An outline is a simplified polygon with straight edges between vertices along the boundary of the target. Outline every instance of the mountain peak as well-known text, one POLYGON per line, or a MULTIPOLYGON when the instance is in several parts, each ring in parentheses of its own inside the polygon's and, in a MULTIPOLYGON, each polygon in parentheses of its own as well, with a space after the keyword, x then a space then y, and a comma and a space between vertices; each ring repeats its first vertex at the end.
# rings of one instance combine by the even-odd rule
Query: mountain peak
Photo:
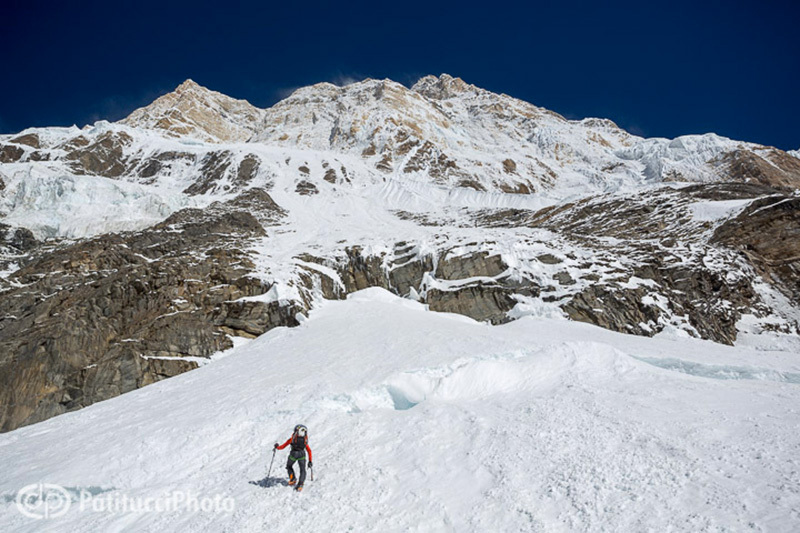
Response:
POLYGON ((257 125, 263 118, 264 111, 243 100, 238 100, 208 89, 188 78, 172 92, 163 95, 147 106, 136 110, 120 122, 131 127, 160 130, 171 136, 191 136, 207 142, 243 142, 251 137, 257 125))
POLYGON ((208 90, 195 82, 191 79, 187 79, 177 87, 174 92, 181 93, 193 90, 201 89, 208 90))
POLYGON ((420 79, 412 86, 411 90, 419 93, 429 98, 439 100, 447 99, 468 92, 473 92, 478 91, 478 88, 465 82, 460 78, 444 73, 439 76, 431 75, 424 76, 420 79))

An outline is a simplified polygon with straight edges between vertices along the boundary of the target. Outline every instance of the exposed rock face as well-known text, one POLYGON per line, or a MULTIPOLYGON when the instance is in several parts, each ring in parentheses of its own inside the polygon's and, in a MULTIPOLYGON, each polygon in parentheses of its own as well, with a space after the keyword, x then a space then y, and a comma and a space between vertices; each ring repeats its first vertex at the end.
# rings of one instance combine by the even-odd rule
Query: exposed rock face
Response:
POLYGON ((457 280, 478 277, 489 277, 493 278, 500 275, 507 270, 507 266, 499 255, 491 255, 485 251, 472 254, 459 256, 448 253, 438 263, 438 267, 436 273, 437 278, 448 280, 457 280))
POLYGON ((430 255, 419 255, 415 245, 403 241, 395 244, 393 257, 389 265, 388 284, 392 291, 402 296, 410 296, 412 289, 415 293, 420 290, 426 273, 434 272, 434 258, 430 255))
POLYGON ((610 287, 598 285, 593 285, 575 296, 562 307, 570 319, 594 324, 611 330, 640 335, 652 335, 657 332, 646 325, 650 323, 658 323, 660 313, 657 307, 646 305, 641 302, 647 291, 643 288, 633 289, 622 289, 616 290, 610 287))
POLYGON ((468 84, 461 79, 445 74, 438 77, 431 75, 421 78, 411 89, 429 98, 436 100, 446 100, 460 95, 466 92, 477 90, 474 86, 468 84))
POLYGON ((364 256, 360 247, 352 247, 345 249, 346 260, 339 264, 339 274, 343 284, 347 293, 353 292, 371 287, 377 287, 388 288, 388 283, 386 271, 383 267, 383 257, 371 255, 364 256))
POLYGON ((296 189, 295 189, 298 194, 307 196, 317 194, 320 192, 314 184, 306 180, 302 180, 297 183, 296 189))
POLYGON ((201 160, 200 179, 183 191, 189 195, 203 194, 213 189, 216 184, 220 181, 230 166, 232 155, 229 151, 221 151, 217 152, 210 152, 201 160))
MULTIPOLYGON (((227 334, 258 335, 278 325, 297 325, 295 314, 303 309, 293 304, 286 306, 276 302, 238 300, 265 293, 270 286, 250 275, 254 266, 242 248, 251 238, 265 235, 261 224, 249 213, 235 210, 235 205, 181 211, 148 230, 132 234, 108 235, 60 248, 31 261, 9 276, 14 285, 6 287, 0 302, 0 428, 5 431, 102 400, 196 367, 196 360, 233 346, 227 334)), ((11 241, 21 252, 36 244, 28 235, 16 233, 11 241)))
POLYGON ((38 135, 34 133, 30 133, 13 138, 11 141, 17 144, 22 144, 36 149, 41 148, 40 140, 38 135))
POLYGON ((6 224, 0 223, 0 246, 8 247, 12 248, 14 252, 18 254, 28 252, 40 244, 29 229, 23 228, 14 228, 6 224))
POLYGON ((719 227, 713 235, 712 242, 719 243, 740 250, 754 266, 761 276, 770 281, 787 296, 796 302, 800 302, 800 198, 794 196, 774 195, 754 201, 738 216, 719 227))
POLYGON ((500 324, 510 321, 506 313, 513 308, 516 302, 511 296, 508 290, 501 287, 480 283, 464 286, 454 290, 446 290, 432 289, 427 292, 427 301, 431 310, 461 314, 480 321, 487 321, 493 324, 500 324))
MULTIPOLYGON (((743 314, 762 315, 768 311, 753 285, 755 269, 776 288, 796 301, 799 293, 797 198, 761 184, 730 183, 692 186, 676 189, 663 189, 633 196, 589 198, 574 203, 532 212, 512 209, 478 213, 477 221, 490 227, 545 227, 564 235, 574 246, 591 250, 596 265, 576 265, 582 273, 578 279, 567 270, 557 271, 551 276, 560 286, 554 297, 552 289, 545 289, 544 301, 563 302, 560 307, 571 319, 589 322, 612 330, 643 335, 654 335, 670 324, 700 337, 731 345, 737 337, 737 323, 743 314), (721 208, 742 211, 735 217, 715 223, 704 214, 705 210, 721 208)), ((537 256, 539 261, 556 269, 575 261, 549 253, 537 256)), ((789 332, 798 326, 789 322, 789 332)))
POLYGON ((129 126, 160 130, 168 135, 177 136, 190 136, 209 142, 239 142, 249 140, 264 117, 264 111, 255 107, 243 100, 237 100, 207 89, 188 79, 174 91, 159 98, 150 105, 135 111, 121 122, 129 126))
POLYGON ((772 187, 785 188, 791 190, 800 188, 800 160, 786 153, 776 149, 765 149, 761 150, 735 150, 721 156, 712 162, 720 171, 734 181, 755 182, 772 187))
POLYGON ((71 164, 73 171, 77 174, 92 174, 116 178, 123 174, 127 169, 124 147, 129 146, 133 139, 125 133, 108 132, 99 137, 94 143, 69 153, 67 159, 71 164))
POLYGON ((760 304, 755 291, 747 278, 737 277, 733 280, 727 279, 720 273, 704 269, 700 266, 664 268, 658 261, 641 266, 635 274, 653 283, 634 288, 624 288, 616 284, 593 284, 576 295, 562 307, 571 319, 590 323, 619 332, 651 336, 661 331, 667 322, 664 318, 667 313, 684 319, 693 329, 699 337, 733 345, 737 335, 736 323, 744 312, 749 312, 760 304), (666 297, 660 302, 647 295, 656 292, 666 297))
POLYGON ((256 337, 278 326, 284 326, 293 327, 299 325, 296 314, 306 310, 299 306, 293 305, 283 305, 278 302, 245 301, 247 302, 224 302, 216 309, 211 318, 213 324, 220 327, 223 331, 230 332, 235 335, 249 337, 256 337))
POLYGON ((0 163, 10 163, 18 161, 23 157, 25 153, 24 149, 18 146, 11 144, 0 144, 0 163))

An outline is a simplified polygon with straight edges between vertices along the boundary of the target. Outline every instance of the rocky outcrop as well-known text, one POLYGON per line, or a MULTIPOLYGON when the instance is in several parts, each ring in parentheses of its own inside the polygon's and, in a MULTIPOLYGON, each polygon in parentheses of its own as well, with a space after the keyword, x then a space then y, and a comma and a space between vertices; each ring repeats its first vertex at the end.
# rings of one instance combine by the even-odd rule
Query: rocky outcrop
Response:
POLYGON ((711 165, 730 180, 748 183, 758 183, 766 186, 791 190, 800 189, 800 160, 782 151, 772 148, 765 148, 758 150, 736 150, 726 153, 712 161, 711 165))
POLYGON ((299 194, 306 196, 318 194, 319 192, 318 188, 312 183, 306 180, 302 180, 297 183, 295 191, 299 194))
POLYGON ((562 308, 570 319, 591 323, 607 329, 639 335, 651 336, 662 331, 670 322, 668 317, 677 318, 699 337, 726 344, 733 344, 737 336, 736 325, 742 314, 758 308, 760 301, 748 278, 735 276, 731 277, 706 269, 699 265, 668 267, 656 260, 636 268, 634 274, 641 279, 652 283, 630 288, 625 287, 627 280, 622 283, 597 283, 591 285, 571 298, 562 308))
POLYGON ((12 144, 0 143, 0 163, 11 163, 19 161, 25 155, 25 151, 22 147, 12 144))
POLYGON ((42 148, 39 135, 35 133, 30 133, 14 137, 11 142, 28 146, 37 149, 42 148))
POLYGON ((517 303, 508 289, 491 284, 475 283, 449 290, 431 289, 427 291, 426 301, 432 311, 447 312, 461 314, 479 321, 486 321, 492 324, 500 324, 511 321, 507 314, 517 303))
POLYGON ((371 287, 376 287, 389 288, 389 284, 386 270, 383 265, 384 259, 382 256, 370 255, 364 254, 361 247, 356 246, 345 249, 345 259, 337 265, 340 277, 347 293, 353 292, 371 287))
POLYGON ((299 325, 297 315, 306 310, 295 304, 286 305, 279 302, 245 301, 227 301, 221 303, 215 310, 211 317, 212 323, 225 331, 238 336, 256 337, 276 327, 283 326, 293 327, 299 325))
POLYGON ((200 171, 200 178, 183 192, 192 195, 203 194, 213 189, 216 184, 221 180, 231 164, 232 153, 228 151, 217 151, 206 154, 200 162, 201 166, 200 171))
POLYGON ((647 291, 641 288, 637 289, 615 289, 609 286, 593 285, 573 297, 563 308, 569 318, 573 320, 590 323, 608 329, 625 333, 652 336, 660 330, 650 324, 658 324, 661 313, 657 307, 643 303, 643 299, 647 291))
POLYGON ((484 251, 463 255, 453 254, 452 251, 447 251, 439 262, 435 273, 437 278, 448 280, 458 280, 479 277, 495 277, 500 275, 506 271, 508 267, 499 255, 492 255, 488 252, 484 251))
POLYGON ((404 242, 399 242, 394 245, 394 256, 389 264, 388 273, 388 285, 392 291, 401 296, 408 296, 421 290, 421 285, 426 274, 434 271, 434 257, 430 255, 419 256, 415 245, 404 242))
MULTIPOLYGON (((145 231, 127 234, 108 235, 58 248, 31 261, 10 275, 11 284, 5 288, 0 299, 0 428, 5 431, 90 404, 196 367, 203 358, 232 346, 229 335, 256 336, 276 326, 297 325, 296 314, 305 310, 292 303, 240 300, 266 293, 270 285, 251 276, 254 266, 243 248, 249 239, 266 234, 256 218, 247 212, 219 206, 201 210, 183 210, 145 231)), ((35 244, 22 236, 17 243, 21 251, 35 244)))
POLYGON ((774 195, 754 201, 738 216, 722 225, 715 231, 711 241, 739 250, 751 263, 762 277, 770 282, 795 302, 800 303, 800 197, 794 196, 774 195))
POLYGON ((25 228, 13 227, 6 224, 0 223, 0 247, 10 248, 14 254, 20 254, 28 252, 40 244, 31 231, 25 228))
POLYGON ((114 178, 119 177, 128 170, 127 159, 124 152, 125 148, 131 144, 133 138, 122 132, 113 132, 109 131, 101 136, 93 143, 85 147, 70 152, 66 158, 74 172, 79 175, 88 174, 114 178))

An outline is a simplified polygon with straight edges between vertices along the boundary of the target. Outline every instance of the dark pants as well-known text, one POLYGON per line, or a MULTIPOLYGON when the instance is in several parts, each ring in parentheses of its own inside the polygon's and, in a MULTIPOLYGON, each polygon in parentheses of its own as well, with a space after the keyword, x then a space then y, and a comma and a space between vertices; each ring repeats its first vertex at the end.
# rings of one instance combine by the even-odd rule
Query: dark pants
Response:
POLYGON ((290 451, 287 463, 287 469, 290 479, 294 479, 294 464, 298 463, 300 472, 297 485, 303 487, 306 475, 306 458, 305 453, 302 449, 298 451, 290 451))

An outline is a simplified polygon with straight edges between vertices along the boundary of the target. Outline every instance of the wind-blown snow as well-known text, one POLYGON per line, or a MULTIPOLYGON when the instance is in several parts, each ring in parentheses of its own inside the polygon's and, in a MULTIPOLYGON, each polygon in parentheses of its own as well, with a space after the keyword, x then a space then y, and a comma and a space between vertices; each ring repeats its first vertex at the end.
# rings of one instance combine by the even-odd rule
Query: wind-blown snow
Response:
POLYGON ((51 420, 1 435, 0 528, 4 531, 375 531, 792 531, 800 528, 800 481, 798 477, 800 368, 795 351, 728 347, 693 339, 632 337, 572 322, 527 318, 495 328, 459 316, 427 312, 421 304, 398 298, 380 289, 368 289, 341 301, 328 301, 298 328, 276 329, 197 370, 51 420), (63 517, 34 522, 18 513, 13 500, 17 489, 40 481, 107 495, 154 496, 180 489, 210 497, 218 494, 236 499, 234 513, 188 512, 115 514, 72 509, 63 517), (266 478, 272 443, 284 440, 297 422, 309 426, 316 476, 299 495, 282 484, 286 451, 278 453, 270 478, 266 478))

